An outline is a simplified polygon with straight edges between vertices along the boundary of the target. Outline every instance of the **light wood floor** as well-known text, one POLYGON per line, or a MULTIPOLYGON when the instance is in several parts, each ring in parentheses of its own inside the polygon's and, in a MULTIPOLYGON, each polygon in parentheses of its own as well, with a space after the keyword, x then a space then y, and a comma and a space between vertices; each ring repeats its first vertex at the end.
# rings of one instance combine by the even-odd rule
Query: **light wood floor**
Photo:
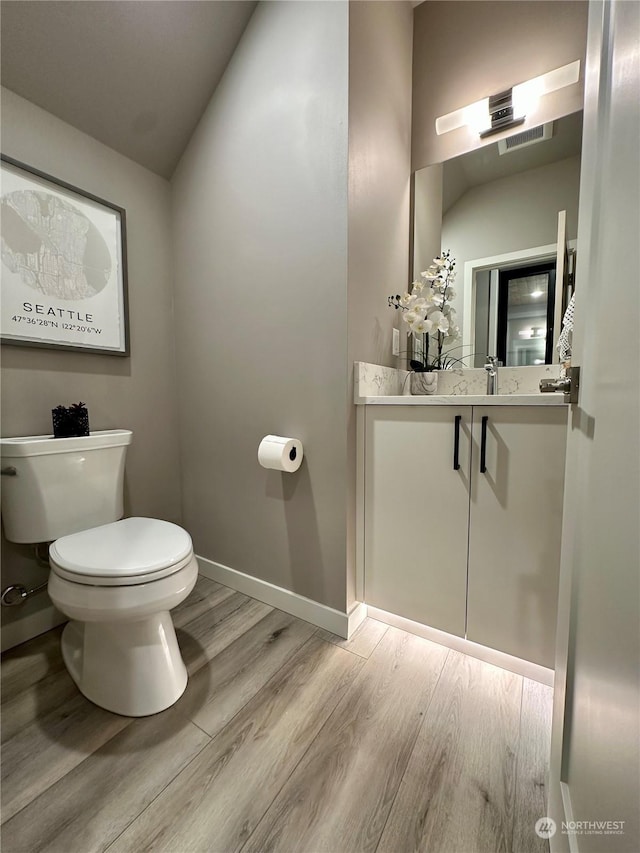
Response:
POLYGON ((349 642, 201 577, 189 599, 173 613, 190 679, 186 693, 173 708, 150 718, 130 719, 96 708, 77 691, 60 660, 59 628, 8 652, 2 660, 2 848, 5 853, 33 853, 37 851, 133 853, 152 851, 219 853, 242 850, 246 853, 349 853, 353 851, 453 853, 545 853, 549 847, 534 834, 534 822, 545 813, 545 779, 550 731, 551 689, 370 619, 349 642))

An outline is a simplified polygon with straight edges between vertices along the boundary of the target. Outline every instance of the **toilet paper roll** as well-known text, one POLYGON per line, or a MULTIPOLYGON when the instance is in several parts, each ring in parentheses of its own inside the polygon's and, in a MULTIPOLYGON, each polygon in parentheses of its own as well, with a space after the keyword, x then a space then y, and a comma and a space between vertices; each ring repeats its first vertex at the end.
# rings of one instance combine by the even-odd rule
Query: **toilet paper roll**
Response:
POLYGON ((300 467, 303 457, 303 445, 298 439, 273 435, 267 435, 261 440, 258 450, 258 461, 262 467, 287 472, 295 472, 300 467))

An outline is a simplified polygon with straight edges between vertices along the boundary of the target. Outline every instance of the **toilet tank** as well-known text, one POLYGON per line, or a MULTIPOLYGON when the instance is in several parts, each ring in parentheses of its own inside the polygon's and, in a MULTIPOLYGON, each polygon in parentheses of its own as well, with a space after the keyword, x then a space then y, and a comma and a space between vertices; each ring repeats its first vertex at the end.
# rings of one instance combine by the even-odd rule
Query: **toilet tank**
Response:
POLYGON ((49 436, 34 436, 0 439, 2 482, 1 508, 5 537, 10 541, 18 543, 32 543, 52 541, 62 536, 118 520, 123 516, 123 485, 126 450, 132 439, 132 432, 128 430, 93 431, 89 436, 64 438, 49 436))

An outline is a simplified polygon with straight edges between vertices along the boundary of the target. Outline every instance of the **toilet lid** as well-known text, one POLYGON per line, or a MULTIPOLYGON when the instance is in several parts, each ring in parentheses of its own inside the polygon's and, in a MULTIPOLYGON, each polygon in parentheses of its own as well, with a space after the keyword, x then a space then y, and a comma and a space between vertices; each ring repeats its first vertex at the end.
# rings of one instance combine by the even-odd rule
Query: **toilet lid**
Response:
POLYGON ((107 585, 122 583, 138 578, 140 583, 150 580, 151 575, 165 575, 178 568, 191 558, 193 552, 191 536, 178 525, 156 519, 134 517, 62 537, 50 546, 50 556, 53 563, 62 569, 79 576, 78 582, 86 582, 91 578, 102 579, 107 585))

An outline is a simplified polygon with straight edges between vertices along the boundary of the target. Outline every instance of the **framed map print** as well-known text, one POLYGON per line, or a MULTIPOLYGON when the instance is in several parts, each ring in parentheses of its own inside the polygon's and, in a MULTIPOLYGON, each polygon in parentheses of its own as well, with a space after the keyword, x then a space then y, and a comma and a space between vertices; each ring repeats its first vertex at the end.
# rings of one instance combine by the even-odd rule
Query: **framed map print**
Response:
POLYGON ((49 347, 126 356, 129 351, 125 213, 123 209, 3 155, 0 160, 1 250, 0 277, 0 337, 3 344, 49 347))

